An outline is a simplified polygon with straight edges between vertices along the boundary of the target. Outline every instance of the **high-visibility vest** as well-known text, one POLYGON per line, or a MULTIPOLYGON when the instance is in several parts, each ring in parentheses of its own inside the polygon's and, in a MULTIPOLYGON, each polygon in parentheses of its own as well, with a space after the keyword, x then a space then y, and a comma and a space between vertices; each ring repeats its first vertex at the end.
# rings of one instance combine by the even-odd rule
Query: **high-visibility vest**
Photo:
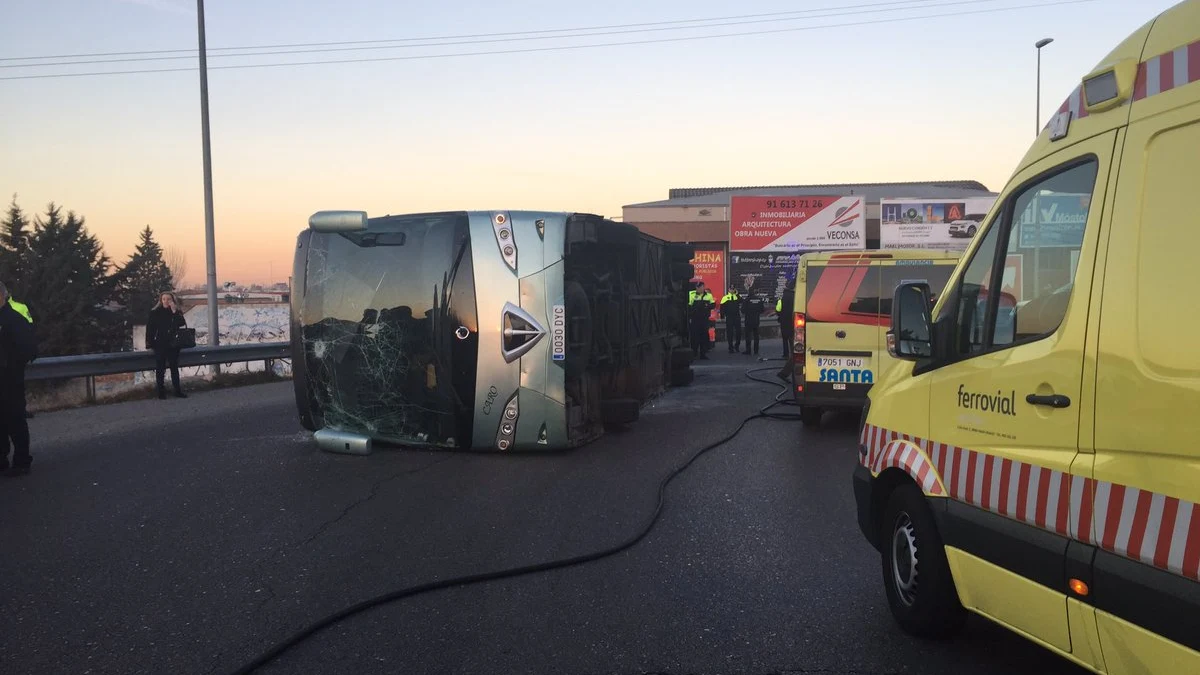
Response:
POLYGON ((727 294, 721 299, 721 303, 723 304, 728 301, 736 301, 741 299, 736 293, 732 294, 727 294))
POLYGON ((30 311, 26 305, 10 298, 9 301, 9 305, 16 311, 24 317, 32 325, 33 321, 30 311))
POLYGON ((781 312, 782 308, 782 298, 778 299, 775 308, 776 313, 781 312))
POLYGON ((713 302, 713 297, 710 291, 705 291, 703 296, 698 296, 696 290, 689 291, 689 306, 694 304, 694 303, 698 298, 703 301, 711 303, 713 302))

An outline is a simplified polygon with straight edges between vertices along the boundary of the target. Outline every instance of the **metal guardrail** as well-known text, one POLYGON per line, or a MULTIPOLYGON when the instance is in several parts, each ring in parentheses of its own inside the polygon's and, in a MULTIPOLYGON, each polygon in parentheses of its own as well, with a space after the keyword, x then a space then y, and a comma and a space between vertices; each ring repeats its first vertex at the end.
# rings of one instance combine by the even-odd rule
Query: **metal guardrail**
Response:
MULTIPOLYGON (((64 379, 155 370, 155 357, 152 351, 138 351, 38 358, 26 367, 26 381, 64 379)), ((215 346, 199 346, 181 351, 180 367, 288 359, 291 355, 289 342, 274 342, 215 346)))

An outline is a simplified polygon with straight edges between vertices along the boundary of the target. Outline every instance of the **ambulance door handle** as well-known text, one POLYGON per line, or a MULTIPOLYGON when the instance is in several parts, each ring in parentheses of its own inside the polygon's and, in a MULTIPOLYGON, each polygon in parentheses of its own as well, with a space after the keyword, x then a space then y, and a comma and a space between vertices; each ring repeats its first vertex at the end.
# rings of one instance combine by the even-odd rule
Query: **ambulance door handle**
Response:
POLYGON ((1067 396, 1061 395, 1044 395, 1028 394, 1026 398, 1027 403, 1034 405, 1043 405, 1055 408, 1066 408, 1070 406, 1070 400, 1067 396))

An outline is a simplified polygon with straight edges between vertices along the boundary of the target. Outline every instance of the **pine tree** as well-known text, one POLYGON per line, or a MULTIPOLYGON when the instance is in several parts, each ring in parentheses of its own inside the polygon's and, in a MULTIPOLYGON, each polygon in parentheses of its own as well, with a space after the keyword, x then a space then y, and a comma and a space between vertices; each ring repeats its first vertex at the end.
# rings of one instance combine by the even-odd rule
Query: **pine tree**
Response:
POLYGON ((154 238, 152 229, 147 225, 140 235, 140 242, 119 274, 117 299, 123 304, 130 319, 135 324, 144 322, 156 302, 160 294, 173 289, 174 283, 170 269, 164 258, 163 249, 154 238))
POLYGON ((22 298, 25 292, 29 258, 28 253, 29 223, 27 218, 17 202, 17 195, 14 194, 5 219, 0 225, 0 277, 15 297, 22 298))
POLYGON ((25 291, 41 343, 40 353, 49 356, 121 350, 127 343, 127 329, 106 307, 113 293, 114 277, 109 274, 111 263, 97 238, 87 232, 84 219, 71 211, 63 218, 61 208, 51 202, 44 217, 36 217, 33 234, 29 239, 29 264, 25 291))

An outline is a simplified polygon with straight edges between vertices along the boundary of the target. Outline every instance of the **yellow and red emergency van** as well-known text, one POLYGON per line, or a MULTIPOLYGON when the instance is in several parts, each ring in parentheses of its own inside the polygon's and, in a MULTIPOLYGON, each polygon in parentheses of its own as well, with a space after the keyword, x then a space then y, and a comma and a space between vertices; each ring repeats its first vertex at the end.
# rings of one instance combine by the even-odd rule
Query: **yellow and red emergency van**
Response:
POLYGON ((797 265, 793 325, 792 371, 793 399, 800 408, 803 425, 817 427, 825 410, 861 409, 866 401, 867 393, 878 376, 896 362, 886 351, 886 333, 890 320, 893 290, 901 283, 919 281, 929 284, 934 296, 940 292, 953 271, 961 251, 947 250, 899 249, 895 250, 808 253, 801 256, 797 265))
POLYGON ((904 363, 882 375, 868 394, 853 482, 861 530, 880 552, 885 594, 894 617, 905 630, 918 635, 950 635, 970 612, 986 617, 1099 674, 1200 673, 1200 344, 1200 314, 1195 259, 1200 247, 1200 212, 1195 205, 1200 176, 1200 0, 1186 0, 1135 31, 1085 76, 1030 148, 986 218, 935 305, 921 283, 899 285, 893 297, 889 350, 904 363))

